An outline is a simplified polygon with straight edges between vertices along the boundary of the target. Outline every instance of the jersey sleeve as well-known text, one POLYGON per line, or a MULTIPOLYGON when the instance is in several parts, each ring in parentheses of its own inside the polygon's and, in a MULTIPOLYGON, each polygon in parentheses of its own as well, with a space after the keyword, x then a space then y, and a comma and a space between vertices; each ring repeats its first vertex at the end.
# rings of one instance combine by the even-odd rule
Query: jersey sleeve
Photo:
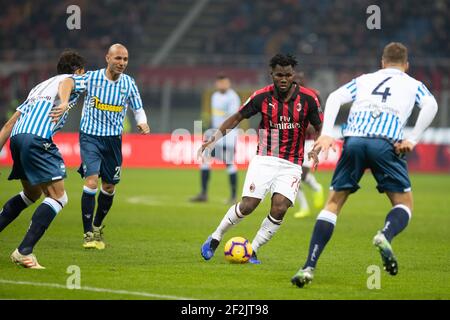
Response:
POLYGON ((28 99, 26 100, 20 105, 16 108, 16 111, 18 111, 22 113, 23 113, 23 112, 25 109, 27 105, 28 101, 28 99))
POLYGON ((309 121, 314 127, 317 132, 320 132, 322 125, 324 116, 321 107, 318 97, 315 95, 313 96, 308 96, 308 102, 309 108, 307 117, 309 121))
POLYGON ((128 98, 128 103, 132 110, 136 110, 134 111, 141 109, 143 106, 142 100, 138 89, 135 83, 134 79, 131 79, 131 89, 130 94, 128 98))
POLYGON ((346 103, 350 102, 355 101, 357 92, 357 86, 356 79, 354 79, 339 88, 339 93, 342 98, 344 98, 345 102, 346 103))
POLYGON ((74 81, 74 87, 73 92, 76 93, 82 93, 86 91, 87 85, 88 82, 90 78, 91 72, 88 72, 82 75, 72 75, 71 77, 74 81))
POLYGON ((239 109, 239 113, 245 118, 249 118, 254 115, 261 111, 261 94, 258 94, 258 92, 254 92, 247 100, 239 109))
POLYGON ((419 82, 417 88, 415 96, 415 104, 420 108, 422 108, 426 100, 430 99, 428 98, 433 98, 434 100, 434 96, 432 94, 422 82, 419 82))

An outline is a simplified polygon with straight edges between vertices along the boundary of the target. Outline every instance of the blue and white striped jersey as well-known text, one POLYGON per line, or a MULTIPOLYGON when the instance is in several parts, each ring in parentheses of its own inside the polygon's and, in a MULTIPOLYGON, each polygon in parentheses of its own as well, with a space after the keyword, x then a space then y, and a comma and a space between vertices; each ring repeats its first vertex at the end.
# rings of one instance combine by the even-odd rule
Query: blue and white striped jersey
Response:
POLYGON ((33 134, 47 139, 51 139, 55 133, 61 129, 67 120, 68 115, 67 111, 63 114, 57 123, 52 122, 50 115, 52 108, 60 104, 60 100, 58 96, 59 83, 68 77, 74 78, 75 86, 69 99, 69 105, 75 105, 80 93, 84 91, 84 81, 76 75, 63 74, 52 77, 40 83, 31 90, 27 98, 17 109, 21 114, 14 126, 11 133, 11 137, 20 134, 33 134))
POLYGON ((401 71, 394 68, 385 68, 373 73, 362 75, 354 79, 337 90, 347 103, 353 101, 343 134, 345 136, 355 136, 382 137, 395 142, 404 138, 403 129, 415 105, 421 108, 422 104, 421 99, 425 96, 430 96, 434 98, 424 84, 401 71))
MULTIPOLYGON (((234 90, 230 88, 225 92, 216 91, 212 94, 211 99, 211 124, 213 128, 219 128, 222 123, 228 118, 235 113, 239 111, 241 101, 238 95, 234 90)), ((237 137, 237 129, 235 128, 228 132, 226 136, 221 139, 221 144, 229 145, 233 146, 237 137)))
POLYGON ((222 123, 228 118, 239 110, 240 105, 241 101, 237 93, 233 89, 229 89, 223 93, 219 91, 213 93, 211 98, 211 102, 212 128, 219 128, 222 123))
POLYGON ((134 110, 138 110, 142 108, 142 101, 137 87, 133 78, 125 74, 120 75, 119 79, 116 81, 109 80, 106 76, 106 69, 100 69, 88 72, 82 77, 86 83, 86 93, 81 120, 80 128, 81 132, 92 135, 99 136, 112 136, 121 135, 123 130, 123 124, 126 114, 128 105, 134 110))

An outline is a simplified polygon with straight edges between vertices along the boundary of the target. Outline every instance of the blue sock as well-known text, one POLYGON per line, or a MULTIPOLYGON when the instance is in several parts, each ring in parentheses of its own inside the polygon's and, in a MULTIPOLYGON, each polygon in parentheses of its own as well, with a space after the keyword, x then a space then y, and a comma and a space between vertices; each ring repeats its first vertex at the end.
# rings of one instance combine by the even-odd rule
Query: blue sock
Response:
POLYGON ((29 228, 21 244, 19 245, 18 250, 22 255, 27 255, 33 252, 33 249, 36 244, 41 238, 55 217, 58 212, 62 209, 62 205, 57 201, 53 199, 49 198, 45 198, 43 202, 38 206, 32 217, 31 223, 29 228))
POLYGON ((386 217, 385 221, 385 225, 382 231, 388 241, 391 242, 395 236, 405 229, 408 224, 410 217, 411 212, 409 208, 403 205, 398 205, 393 207, 386 217))
POLYGON ((207 194, 208 181, 209 181, 210 170, 208 169, 201 169, 201 193, 205 195, 207 194))
POLYGON ((84 233, 88 232, 92 232, 92 223, 94 218, 95 200, 97 189, 91 189, 85 186, 84 185, 81 200, 81 205, 82 217, 84 233))
POLYGON ((303 268, 310 267, 315 268, 320 255, 331 237, 336 223, 337 216, 331 212, 324 210, 322 210, 318 216, 316 222, 311 239, 309 248, 309 252, 307 260, 303 268))
POLYGON ((101 226, 104 219, 109 211, 111 207, 113 202, 114 194, 106 194, 102 189, 98 197, 98 204, 96 213, 94 221, 94 226, 99 227, 101 226))
POLYGON ((22 191, 21 193, 15 196, 8 200, 0 211, 0 233, 4 229, 14 220, 15 220, 24 209, 33 203, 22 191))
POLYGON ((231 187, 231 196, 232 198, 236 198, 237 179, 237 173, 235 172, 229 174, 229 178, 231 187))

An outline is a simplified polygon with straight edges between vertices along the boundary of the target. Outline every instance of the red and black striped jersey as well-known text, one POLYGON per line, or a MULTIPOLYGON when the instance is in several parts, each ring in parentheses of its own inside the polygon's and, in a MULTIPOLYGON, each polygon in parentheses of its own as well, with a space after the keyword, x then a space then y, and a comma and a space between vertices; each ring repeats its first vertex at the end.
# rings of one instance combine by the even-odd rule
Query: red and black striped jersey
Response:
POLYGON ((318 98, 313 91, 295 84, 295 90, 288 102, 284 102, 279 96, 273 84, 254 92, 248 100, 240 107, 239 111, 244 118, 248 118, 260 112, 262 116, 258 132, 258 145, 257 154, 261 155, 278 157, 292 162, 301 166, 304 158, 304 145, 306 130, 310 122, 318 132, 320 130, 323 119, 323 115, 318 98))
MULTIPOLYGON (((315 130, 310 127, 312 126, 308 126, 305 136, 305 140, 315 140, 318 135, 321 132, 315 132, 315 130)), ((322 101, 320 96, 320 92, 316 89, 311 87, 305 87, 308 89, 312 91, 316 96, 317 97, 320 104, 321 105, 322 105, 322 101)))

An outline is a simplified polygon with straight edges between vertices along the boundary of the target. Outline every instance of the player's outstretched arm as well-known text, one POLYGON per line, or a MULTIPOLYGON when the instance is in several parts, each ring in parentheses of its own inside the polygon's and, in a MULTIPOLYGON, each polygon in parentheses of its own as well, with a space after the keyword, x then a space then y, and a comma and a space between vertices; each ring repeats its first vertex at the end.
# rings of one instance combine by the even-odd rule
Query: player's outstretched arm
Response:
POLYGON ((229 131, 237 126, 244 118, 240 112, 236 112, 222 123, 220 127, 216 131, 208 140, 204 141, 197 154, 197 157, 203 159, 203 152, 207 149, 213 149, 216 142, 226 135, 229 131))
POLYGON ((63 114, 68 110, 69 110, 69 101, 70 95, 75 85, 74 81, 72 78, 68 77, 61 81, 59 85, 58 91, 58 95, 60 99, 60 103, 58 106, 54 107, 50 113, 50 117, 52 118, 52 122, 56 123, 63 114))
POLYGON ((426 129, 430 125, 434 118, 438 110, 438 106, 436 101, 434 97, 430 95, 422 97, 420 105, 421 109, 418 116, 416 123, 412 132, 404 141, 398 142, 394 144, 395 151, 397 154, 411 152, 420 139, 426 129))
POLYGON ((14 126, 21 114, 20 111, 16 111, 12 116, 6 123, 2 128, 0 131, 0 150, 2 149, 9 137, 11 133, 14 126))

